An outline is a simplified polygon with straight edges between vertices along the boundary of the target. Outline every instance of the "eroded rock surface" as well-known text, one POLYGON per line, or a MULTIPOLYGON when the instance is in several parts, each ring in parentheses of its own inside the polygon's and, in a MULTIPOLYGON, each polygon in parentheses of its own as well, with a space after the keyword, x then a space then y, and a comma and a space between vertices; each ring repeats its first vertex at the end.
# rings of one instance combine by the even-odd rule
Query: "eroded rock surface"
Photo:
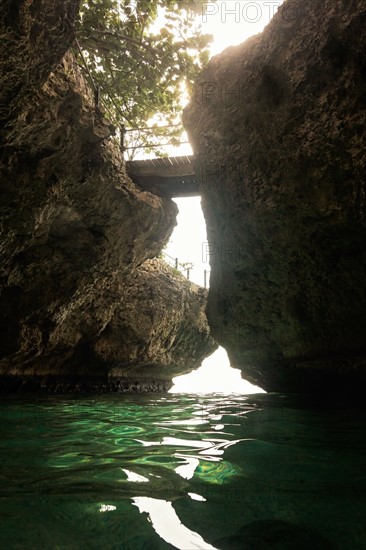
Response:
POLYGON ((208 311, 209 320, 215 336, 228 351, 233 366, 241 369, 244 377, 266 389, 282 391, 309 391, 364 387, 366 358, 366 266, 365 175, 366 69, 365 52, 366 30, 366 3, 362 0, 292 0, 285 2, 264 32, 213 58, 197 83, 193 99, 185 114, 185 121, 197 158, 197 173, 200 179, 209 237, 212 269, 208 311))
POLYGON ((140 268, 127 277, 119 293, 121 300, 109 324, 96 342, 93 352, 98 361, 106 359, 109 365, 113 359, 117 367, 110 371, 110 377, 122 378, 129 377, 129 372, 137 379, 160 379, 169 382, 173 376, 185 373, 199 367, 203 359, 215 351, 217 344, 211 337, 205 311, 207 303, 207 290, 189 282, 184 276, 161 260, 147 260, 140 268))
MULTIPOLYGON (((52 383, 52 387, 62 387, 76 380, 99 387, 108 383, 110 370, 119 366, 119 375, 123 375, 123 365, 128 365, 128 373, 136 375, 131 366, 140 367, 142 363, 155 366, 154 377, 146 382, 144 389, 163 389, 179 371, 185 372, 190 360, 197 361, 213 345, 206 326, 206 338, 201 339, 203 319, 189 327, 183 322, 181 308, 198 296, 196 289, 190 290, 179 282, 174 295, 177 300, 166 302, 166 315, 182 317, 174 324, 177 334, 162 328, 162 338, 178 341, 184 326, 192 342, 179 348, 181 362, 166 342, 158 344, 159 328, 156 324, 155 344, 145 340, 146 354, 140 353, 142 342, 125 337, 128 332, 137 332, 140 339, 145 326, 144 305, 134 298, 138 311, 133 315, 133 305, 128 301, 131 291, 131 276, 145 288, 146 267, 138 267, 160 252, 175 226, 177 209, 174 202, 139 190, 128 176, 117 144, 108 138, 114 130, 101 111, 95 107, 93 97, 68 49, 73 41, 73 20, 78 11, 79 1, 69 0, 56 2, 23 0, 16 2, 8 0, 1 4, 2 44, 0 55, 1 84, 0 135, 1 142, 0 219, 0 372, 7 385, 19 380, 36 387, 52 383), (166 350, 174 364, 160 357, 166 350), (128 316, 122 317, 125 309, 134 327, 128 328, 128 316), (107 332, 112 333, 113 345, 108 341, 107 332), (160 377, 159 366, 165 366, 160 377)), ((173 282, 169 279, 165 288, 171 298, 173 282)), ((201 300, 193 307, 196 314, 204 305, 201 300)), ((148 297, 149 314, 153 315, 154 304, 148 297)), ((136 384, 125 383, 125 388, 138 389, 136 384)), ((164 295, 164 278, 160 277, 161 291, 164 295)), ((161 311, 160 295, 156 307, 161 311)))

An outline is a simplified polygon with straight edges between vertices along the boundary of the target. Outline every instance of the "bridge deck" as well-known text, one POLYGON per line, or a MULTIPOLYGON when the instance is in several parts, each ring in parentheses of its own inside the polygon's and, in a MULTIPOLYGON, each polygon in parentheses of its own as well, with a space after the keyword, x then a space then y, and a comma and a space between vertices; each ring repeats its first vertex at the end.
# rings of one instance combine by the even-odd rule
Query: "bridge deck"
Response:
POLYGON ((200 194, 195 174, 193 161, 195 157, 191 156, 167 157, 151 159, 136 160, 127 162, 127 171, 133 181, 142 188, 151 192, 171 197, 196 196, 200 194))

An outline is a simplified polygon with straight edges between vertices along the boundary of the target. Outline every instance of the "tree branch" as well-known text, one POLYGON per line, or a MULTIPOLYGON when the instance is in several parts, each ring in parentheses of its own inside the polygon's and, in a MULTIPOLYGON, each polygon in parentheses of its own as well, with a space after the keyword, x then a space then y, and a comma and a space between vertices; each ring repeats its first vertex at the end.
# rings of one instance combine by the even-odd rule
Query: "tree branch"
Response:
MULTIPOLYGON (((93 29, 92 33, 99 35, 112 36, 120 40, 124 40, 128 42, 136 47, 140 48, 140 47, 155 55, 157 54, 157 50, 150 45, 136 39, 121 34, 117 32, 105 30, 99 30, 93 29)), ((81 29, 80 31, 76 31, 76 35, 80 37, 84 37, 88 39, 93 39, 93 36, 86 36, 81 29)))

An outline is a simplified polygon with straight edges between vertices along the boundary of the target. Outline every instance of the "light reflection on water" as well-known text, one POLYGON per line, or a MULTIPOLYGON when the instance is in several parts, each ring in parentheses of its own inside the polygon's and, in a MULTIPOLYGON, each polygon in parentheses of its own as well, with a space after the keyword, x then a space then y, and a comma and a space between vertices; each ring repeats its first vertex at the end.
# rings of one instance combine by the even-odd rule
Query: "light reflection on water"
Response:
POLYGON ((269 395, 246 396, 202 395, 140 396, 112 395, 77 397, 63 396, 32 396, 3 398, 0 409, 2 434, 0 449, 2 464, 0 498, 2 521, 0 548, 88 548, 145 549, 242 548, 245 539, 247 548, 303 548, 300 542, 310 536, 312 548, 365 548, 366 477, 364 473, 366 443, 364 435, 365 415, 363 410, 343 408, 328 409, 300 406, 291 396, 269 395))
POLYGON ((150 520, 155 531, 163 540, 182 550, 191 549, 216 550, 213 546, 205 542, 203 538, 197 533, 184 526, 180 521, 171 503, 163 500, 159 500, 147 497, 139 497, 132 499, 134 505, 136 505, 141 513, 148 513, 150 520))

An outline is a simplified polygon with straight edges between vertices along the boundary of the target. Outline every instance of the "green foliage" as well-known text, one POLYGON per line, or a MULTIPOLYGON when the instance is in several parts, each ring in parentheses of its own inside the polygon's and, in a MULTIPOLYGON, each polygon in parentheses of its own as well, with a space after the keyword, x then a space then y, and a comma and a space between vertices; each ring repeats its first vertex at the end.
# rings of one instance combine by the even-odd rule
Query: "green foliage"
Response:
MULTIPOLYGON (((79 62, 85 71, 85 63, 94 82, 100 89, 100 94, 105 108, 110 118, 119 126, 123 123, 132 128, 146 127, 153 116, 159 125, 163 120, 166 125, 177 123, 181 108, 181 95, 183 83, 189 89, 201 68, 208 60, 209 55, 207 47, 212 37, 201 33, 198 15, 204 3, 200 0, 183 1, 169 0, 83 0, 76 35, 84 60, 79 54, 79 62), (161 20, 164 16, 163 26, 153 23, 161 20)), ((181 128, 167 128, 158 130, 158 141, 179 140, 181 128)), ((146 144, 152 139, 143 133, 136 138, 146 144)))

